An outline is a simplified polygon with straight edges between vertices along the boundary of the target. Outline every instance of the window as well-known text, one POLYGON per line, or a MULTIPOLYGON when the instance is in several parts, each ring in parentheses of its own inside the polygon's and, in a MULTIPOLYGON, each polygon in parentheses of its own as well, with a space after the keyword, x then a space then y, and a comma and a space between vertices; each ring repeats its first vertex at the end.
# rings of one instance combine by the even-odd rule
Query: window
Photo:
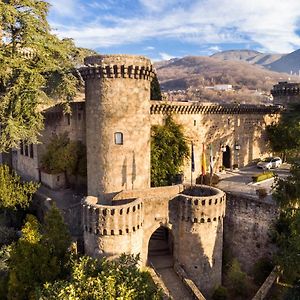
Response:
POLYGON ((114 137, 116 146, 117 145, 123 145, 123 133, 119 132, 115 132, 114 137))
POLYGON ((69 126, 71 122, 71 119, 70 114, 67 114, 67 122, 69 126))
POLYGON ((78 113, 78 119, 80 122, 81 118, 81 113, 78 113))
POLYGON ((20 154, 23 155, 24 155, 24 149, 23 146, 24 148, 23 142, 22 140, 20 143, 20 154))
POLYGON ((28 145, 25 145, 25 156, 28 156, 28 145))
POLYGON ((30 153, 30 157, 33 158, 34 158, 34 153, 33 144, 30 144, 29 147, 30 153))

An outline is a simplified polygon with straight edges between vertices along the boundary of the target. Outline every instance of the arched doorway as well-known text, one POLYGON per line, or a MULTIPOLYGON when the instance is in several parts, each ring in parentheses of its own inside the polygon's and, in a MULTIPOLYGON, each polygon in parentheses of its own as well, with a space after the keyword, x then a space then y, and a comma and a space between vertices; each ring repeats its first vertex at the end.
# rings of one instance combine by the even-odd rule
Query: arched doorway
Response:
POLYGON ((226 149, 226 150, 227 151, 223 152, 223 166, 226 168, 231 168, 231 150, 229 146, 227 144, 226 149))
POLYGON ((152 262, 157 260, 158 257, 165 258, 163 257, 168 258, 172 257, 173 251, 173 240, 172 235, 168 228, 161 226, 151 235, 148 246, 148 262, 152 262))

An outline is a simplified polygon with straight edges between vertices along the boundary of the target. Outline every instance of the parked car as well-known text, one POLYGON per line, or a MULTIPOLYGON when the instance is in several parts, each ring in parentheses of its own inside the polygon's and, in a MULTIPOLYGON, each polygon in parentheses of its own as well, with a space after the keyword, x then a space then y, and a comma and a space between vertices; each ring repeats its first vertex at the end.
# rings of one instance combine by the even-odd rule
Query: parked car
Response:
POLYGON ((282 163, 282 161, 280 157, 268 157, 257 163, 257 167, 260 168, 270 170, 268 169, 274 168, 278 168, 282 163))

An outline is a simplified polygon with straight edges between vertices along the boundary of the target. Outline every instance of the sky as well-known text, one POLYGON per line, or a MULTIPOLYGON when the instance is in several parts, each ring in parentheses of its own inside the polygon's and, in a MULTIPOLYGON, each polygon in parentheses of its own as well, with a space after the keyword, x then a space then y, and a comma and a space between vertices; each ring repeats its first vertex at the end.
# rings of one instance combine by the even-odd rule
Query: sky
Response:
POLYGON ((155 61, 190 55, 209 55, 221 51, 235 49, 251 49, 266 53, 288 53, 300 48, 300 0, 47 0, 51 5, 48 20, 54 33, 63 38, 73 38, 77 46, 89 48, 97 51, 102 54, 136 54, 145 55, 155 61))

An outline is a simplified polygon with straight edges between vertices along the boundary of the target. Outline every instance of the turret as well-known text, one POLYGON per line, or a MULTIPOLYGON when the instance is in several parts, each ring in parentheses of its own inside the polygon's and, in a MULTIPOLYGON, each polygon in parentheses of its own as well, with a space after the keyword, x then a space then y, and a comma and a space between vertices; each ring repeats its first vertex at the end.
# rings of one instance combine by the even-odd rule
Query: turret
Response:
POLYGON ((85 66, 80 71, 85 81, 86 113, 86 134, 87 156, 88 195, 98 197, 101 204, 109 204, 113 195, 121 190, 150 188, 150 83, 154 75, 150 59, 140 56, 118 55, 98 55, 85 58, 85 66))

